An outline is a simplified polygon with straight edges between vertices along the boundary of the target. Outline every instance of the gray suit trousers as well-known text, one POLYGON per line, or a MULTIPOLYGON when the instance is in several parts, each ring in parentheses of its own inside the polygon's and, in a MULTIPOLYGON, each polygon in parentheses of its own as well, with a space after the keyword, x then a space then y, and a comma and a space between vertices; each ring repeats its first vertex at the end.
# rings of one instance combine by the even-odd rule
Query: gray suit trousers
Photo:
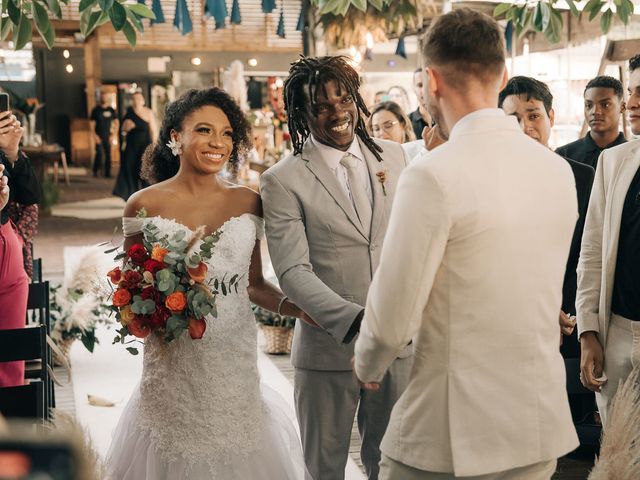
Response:
POLYGON ((381 455, 379 446, 386 429, 393 406, 408 383, 413 357, 396 359, 386 374, 378 391, 366 391, 361 389, 352 371, 326 371, 295 368, 294 389, 296 409, 300 429, 305 461, 310 477, 306 480, 343 480, 348 457, 352 426, 357 411, 358 427, 362 441, 360 455, 369 480, 377 480, 381 455))

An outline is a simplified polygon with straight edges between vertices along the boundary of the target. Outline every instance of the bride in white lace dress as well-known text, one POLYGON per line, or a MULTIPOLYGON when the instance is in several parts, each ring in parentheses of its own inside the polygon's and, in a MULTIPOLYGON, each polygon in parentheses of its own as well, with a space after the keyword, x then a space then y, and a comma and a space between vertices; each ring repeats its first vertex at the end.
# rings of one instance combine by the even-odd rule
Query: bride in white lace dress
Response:
POLYGON ((276 288, 263 279, 259 240, 264 233, 259 196, 251 190, 226 184, 217 175, 227 162, 236 163, 238 152, 248 148, 249 128, 239 108, 224 91, 213 88, 206 90, 190 90, 167 108, 159 140, 145 155, 143 169, 150 180, 159 182, 131 197, 127 203, 123 220, 126 248, 141 240, 145 222, 151 222, 163 232, 185 231, 189 237, 202 224, 208 233, 219 232, 219 239, 208 265, 208 274, 216 278, 237 274, 241 275, 238 292, 217 298, 217 318, 206 317, 207 329, 202 339, 195 340, 186 334, 168 344, 154 333, 146 337, 142 378, 126 407, 115 431, 106 463, 109 479, 120 480, 236 480, 296 480, 304 478, 305 472, 299 438, 291 422, 279 406, 284 401, 260 383, 257 365, 256 326, 249 300, 268 309, 300 317, 305 315, 276 288), (135 218, 142 207, 147 213, 146 218, 135 218))

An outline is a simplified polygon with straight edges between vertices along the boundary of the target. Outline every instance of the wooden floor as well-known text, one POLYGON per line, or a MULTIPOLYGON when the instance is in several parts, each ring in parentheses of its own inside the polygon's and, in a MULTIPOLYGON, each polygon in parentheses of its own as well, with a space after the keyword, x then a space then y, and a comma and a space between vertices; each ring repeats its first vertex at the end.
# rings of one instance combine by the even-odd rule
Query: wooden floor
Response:
MULTIPOLYGON (((564 457, 559 459, 556 473, 553 475, 552 480, 586 480, 592 465, 592 461, 585 459, 575 459, 564 457)), ((291 383, 293 384, 294 369, 291 364, 289 355, 270 355, 270 358, 273 362, 291 383)), ((356 423, 354 422, 351 437, 350 452, 350 456, 362 471, 362 465, 359 452, 361 443, 356 423)))

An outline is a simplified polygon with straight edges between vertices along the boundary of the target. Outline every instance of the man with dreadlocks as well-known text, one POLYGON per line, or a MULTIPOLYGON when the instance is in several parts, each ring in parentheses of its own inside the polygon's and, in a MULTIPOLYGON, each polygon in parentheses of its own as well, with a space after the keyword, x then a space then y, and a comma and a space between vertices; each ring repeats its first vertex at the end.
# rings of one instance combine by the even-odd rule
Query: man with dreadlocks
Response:
POLYGON ((314 58, 304 57, 293 63, 285 84, 285 106, 295 152, 262 174, 261 187, 269 252, 283 292, 311 317, 296 325, 291 362, 295 368, 295 400, 307 468, 314 480, 342 480, 348 457, 351 428, 358 404, 358 424, 362 440, 361 457, 369 479, 378 479, 379 445, 386 428, 391 409, 406 385, 412 360, 408 347, 396 361, 375 391, 363 389, 352 373, 353 341, 359 329, 368 288, 377 266, 399 175, 408 161, 399 144, 370 138, 362 118, 369 113, 360 95, 358 74, 342 56, 314 58))

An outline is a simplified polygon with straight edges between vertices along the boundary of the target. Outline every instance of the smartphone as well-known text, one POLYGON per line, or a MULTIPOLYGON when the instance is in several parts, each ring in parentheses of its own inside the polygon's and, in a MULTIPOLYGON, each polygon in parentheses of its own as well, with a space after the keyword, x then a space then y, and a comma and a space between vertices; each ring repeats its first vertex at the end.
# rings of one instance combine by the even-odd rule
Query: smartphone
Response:
POLYGON ((9 95, 6 93, 0 93, 0 112, 4 112, 9 110, 9 95))

